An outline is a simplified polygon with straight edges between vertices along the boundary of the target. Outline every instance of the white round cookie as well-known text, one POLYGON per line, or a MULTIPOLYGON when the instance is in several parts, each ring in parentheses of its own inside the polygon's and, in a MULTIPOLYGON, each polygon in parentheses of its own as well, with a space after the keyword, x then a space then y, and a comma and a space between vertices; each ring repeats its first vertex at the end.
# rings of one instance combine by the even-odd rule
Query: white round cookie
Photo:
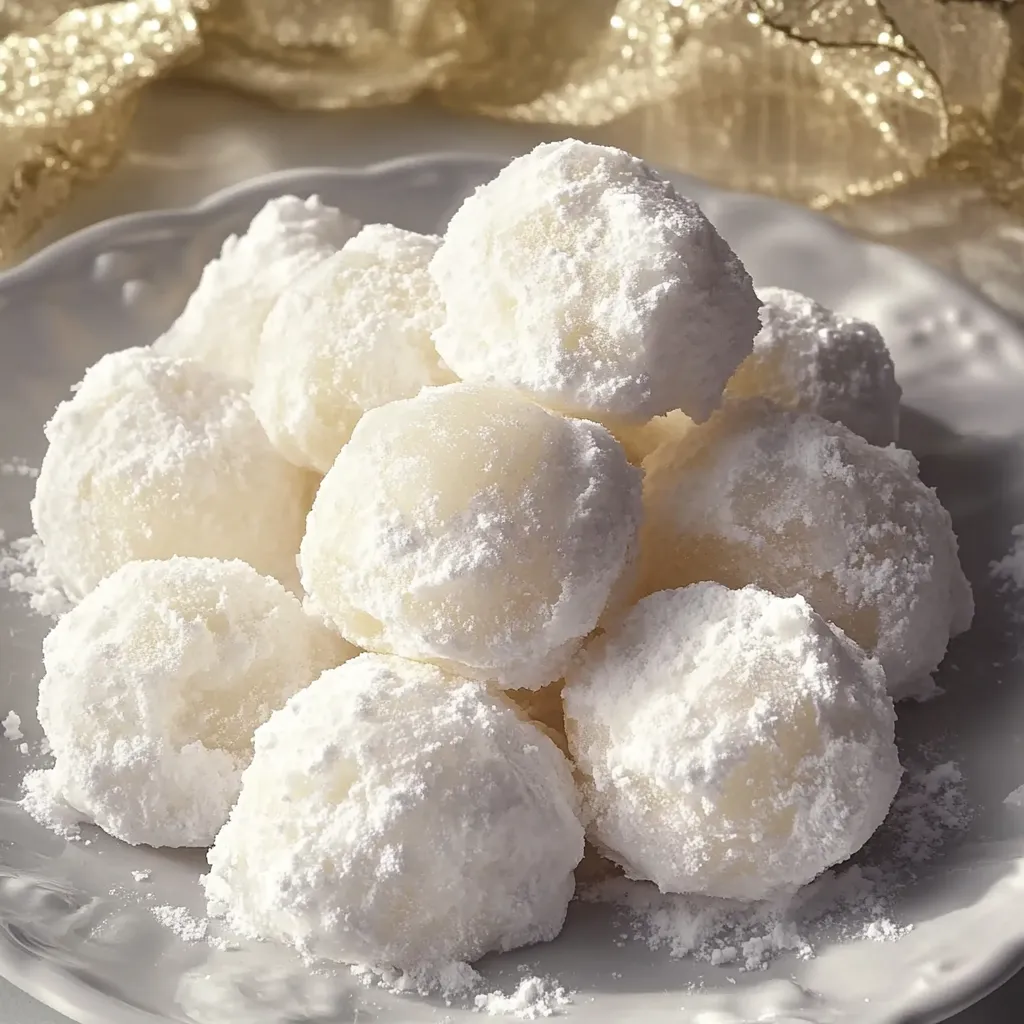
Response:
POLYGON ((763 303, 760 315, 763 327, 754 341, 753 353, 744 360, 726 388, 727 395, 737 398, 766 397, 785 407, 810 412, 844 425, 873 444, 884 447, 897 441, 902 390, 896 381, 892 359, 880 332, 867 322, 837 314, 799 292, 778 288, 764 288, 757 292, 763 303))
POLYGON ((431 333, 443 320, 443 309, 427 267, 441 240, 379 223, 365 227, 339 250, 300 275, 277 299, 264 325, 255 368, 251 402, 271 441, 291 462, 326 474, 364 412, 394 400, 414 396, 422 387, 452 382, 455 376, 443 366, 432 344, 431 333))
POLYGON ((640 476, 612 436, 598 424, 561 417, 511 392, 454 383, 366 412, 321 484, 308 519, 300 553, 302 583, 311 600, 345 637, 362 648, 432 662, 456 674, 509 687, 538 688, 558 678, 572 654, 595 625, 631 563, 640 515, 640 476))
POLYGON ((355 650, 304 613, 297 599, 276 582, 239 561, 172 557, 168 560, 130 562, 106 579, 55 626, 43 644, 45 675, 39 687, 38 716, 55 758, 54 768, 29 778, 30 804, 57 800, 126 843, 176 847, 210 845, 238 795, 242 771, 251 758, 253 731, 293 694, 311 682, 324 668, 340 664, 355 650))
POLYGON ((80 599, 106 576, 128 561, 186 555, 242 560, 292 586, 297 583, 296 557, 316 478, 288 463, 272 446, 238 385, 192 361, 159 356, 149 347, 110 353, 90 368, 71 399, 60 404, 44 431, 50 444, 42 463, 31 508, 34 528, 45 545, 47 568, 56 574, 70 597, 80 599))
POLYGON ((641 423, 677 408, 701 422, 718 406, 725 384, 752 348, 760 305, 743 265, 697 206, 640 160, 618 149, 569 140, 544 144, 514 161, 466 200, 453 217, 431 268, 447 310, 446 322, 435 334, 435 343, 444 360, 461 379, 516 388, 554 409, 607 423, 641 423))
POLYGON ((567 675, 563 696, 570 747, 581 778, 589 839, 633 878, 653 880, 661 890, 754 901, 795 889, 856 852, 884 819, 902 776, 894 739, 895 714, 880 665, 815 613, 803 598, 779 598, 751 586, 735 592, 712 582, 649 595, 617 626, 591 643, 567 675))
POLYGON ((874 447, 844 427, 811 414, 783 410, 762 399, 728 405, 709 422, 658 448, 644 463, 644 526, 641 545, 640 594, 711 580, 733 587, 755 584, 782 596, 803 595, 817 611, 881 661, 894 700, 915 694, 943 658, 950 637, 968 629, 974 612, 971 590, 959 563, 957 542, 949 516, 933 490, 920 481, 912 454, 896 449, 874 447))
POLYGON ((290 195, 272 199, 256 214, 245 233, 227 237, 218 256, 205 267, 200 280, 178 319, 153 345, 160 354, 200 360, 212 370, 248 382, 252 380, 262 327, 276 299, 288 288, 301 273, 335 251, 359 230, 358 222, 336 208, 322 203, 316 195, 304 200, 290 195))
POLYGON ((552 939, 561 929, 573 890, 573 871, 583 855, 583 834, 570 764, 549 739, 527 721, 500 695, 476 683, 453 679, 432 666, 387 656, 362 655, 323 675, 257 730, 253 762, 245 773, 238 803, 209 853, 211 870, 204 880, 210 911, 244 935, 281 940, 309 957, 419 971, 552 939))

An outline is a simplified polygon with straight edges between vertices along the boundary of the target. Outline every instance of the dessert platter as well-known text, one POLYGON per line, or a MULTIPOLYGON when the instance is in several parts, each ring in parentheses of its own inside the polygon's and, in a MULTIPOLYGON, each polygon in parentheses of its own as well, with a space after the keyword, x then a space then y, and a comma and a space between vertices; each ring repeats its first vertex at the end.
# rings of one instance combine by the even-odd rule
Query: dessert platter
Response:
POLYGON ((354 171, 306 169, 255 180, 188 210, 123 217, 76 234, 0 277, 0 974, 79 1022, 403 1022, 563 1016, 592 1024, 631 1020, 859 1024, 938 1021, 992 988, 1024 958, 1024 526, 1024 344, 1024 331, 970 290, 897 252, 855 240, 815 214, 658 172, 622 151, 568 139, 509 162, 433 155, 354 171))

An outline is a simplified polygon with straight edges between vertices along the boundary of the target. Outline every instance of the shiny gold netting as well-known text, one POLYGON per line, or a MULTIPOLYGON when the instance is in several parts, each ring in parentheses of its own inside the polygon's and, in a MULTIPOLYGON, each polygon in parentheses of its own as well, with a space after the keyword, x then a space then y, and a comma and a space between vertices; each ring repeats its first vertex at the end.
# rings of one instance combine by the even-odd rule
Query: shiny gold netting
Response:
POLYGON ((325 109, 400 102, 426 92, 448 107, 504 118, 601 128, 601 137, 659 162, 738 188, 763 191, 823 208, 913 183, 939 188, 954 184, 981 191, 1010 215, 1024 213, 1024 8, 1012 0, 316 0, 135 0, 96 4, 58 0, 0 0, 0 260, 9 258, 78 179, 104 170, 122 147, 136 97, 150 80, 174 73, 240 88, 287 106, 325 109))

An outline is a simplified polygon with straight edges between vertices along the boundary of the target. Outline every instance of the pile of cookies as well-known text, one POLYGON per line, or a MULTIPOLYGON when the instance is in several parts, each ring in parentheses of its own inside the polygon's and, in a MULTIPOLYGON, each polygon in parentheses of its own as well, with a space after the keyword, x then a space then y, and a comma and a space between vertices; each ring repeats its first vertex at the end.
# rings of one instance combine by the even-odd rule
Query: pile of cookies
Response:
POLYGON ((974 610, 949 517, 896 440, 900 391, 879 332, 787 290, 755 290, 742 264, 695 203, 632 155, 571 140, 537 147, 466 199, 441 238, 355 221, 316 199, 275 199, 211 262, 178 321, 155 344, 104 356, 54 414, 31 513, 51 570, 77 604, 46 637, 38 713, 56 760, 26 780, 32 808, 56 805, 132 844, 210 847, 209 907, 245 935, 283 940, 310 956, 417 971, 555 937, 563 923, 586 840, 628 875, 673 891, 755 900, 798 887, 856 851, 884 819, 900 781, 893 708, 939 665, 951 636, 968 628, 974 610))

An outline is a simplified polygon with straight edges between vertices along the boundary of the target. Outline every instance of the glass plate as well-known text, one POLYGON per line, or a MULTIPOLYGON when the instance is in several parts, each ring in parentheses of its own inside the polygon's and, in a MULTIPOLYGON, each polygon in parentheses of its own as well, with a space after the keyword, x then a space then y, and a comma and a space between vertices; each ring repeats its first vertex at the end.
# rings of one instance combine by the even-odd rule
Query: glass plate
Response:
MULTIPOLYGON (((895 897, 894 917, 913 929, 896 943, 836 940, 843 923, 819 939, 814 957, 781 956, 755 973, 672 957, 621 937, 625 926, 607 906, 574 903, 566 930, 555 943, 489 959, 482 967, 492 987, 513 990, 523 970, 551 976, 576 994, 559 1012, 584 1024, 637 1020, 731 1024, 752 1021, 871 1024, 936 1021, 981 996, 1018 966, 1024 946, 1024 812, 1003 800, 1024 781, 1024 704, 1014 603, 990 578, 990 563, 1007 553, 1012 525, 1024 522, 1024 341, 1020 328, 967 289, 895 251, 858 241, 816 215, 766 199, 725 193, 679 178, 741 255, 758 283, 791 286, 880 325, 892 348, 906 397, 905 439, 953 515, 979 607, 971 634, 956 641, 938 680, 947 692, 939 700, 901 707, 900 738, 904 755, 956 761, 963 772, 974 821, 895 897)), ((204 914, 198 883, 203 854, 129 848, 91 829, 69 843, 34 824, 15 805, 25 768, 42 764, 34 706, 46 620, 32 614, 21 597, 0 591, 0 718, 11 708, 21 716, 30 754, 0 736, 0 974, 77 1021, 116 1024, 161 1020, 230 1024, 374 1020, 383 1023, 476 1019, 468 1008, 365 986, 346 970, 311 971, 281 949, 258 943, 229 951, 183 940, 160 921, 160 905, 204 914)), ((47 249, 0 278, 0 464, 22 459, 37 467, 44 451, 43 423, 87 367, 106 351, 153 340, 180 309, 207 259, 273 195, 318 193, 366 221, 385 220, 419 231, 439 230, 467 192, 498 171, 493 159, 427 156, 355 171, 315 169, 284 172, 219 194, 195 209, 128 216, 94 226, 47 249)), ((0 526, 11 540, 29 532, 28 504, 34 481, 9 469, 0 474, 0 526)))

